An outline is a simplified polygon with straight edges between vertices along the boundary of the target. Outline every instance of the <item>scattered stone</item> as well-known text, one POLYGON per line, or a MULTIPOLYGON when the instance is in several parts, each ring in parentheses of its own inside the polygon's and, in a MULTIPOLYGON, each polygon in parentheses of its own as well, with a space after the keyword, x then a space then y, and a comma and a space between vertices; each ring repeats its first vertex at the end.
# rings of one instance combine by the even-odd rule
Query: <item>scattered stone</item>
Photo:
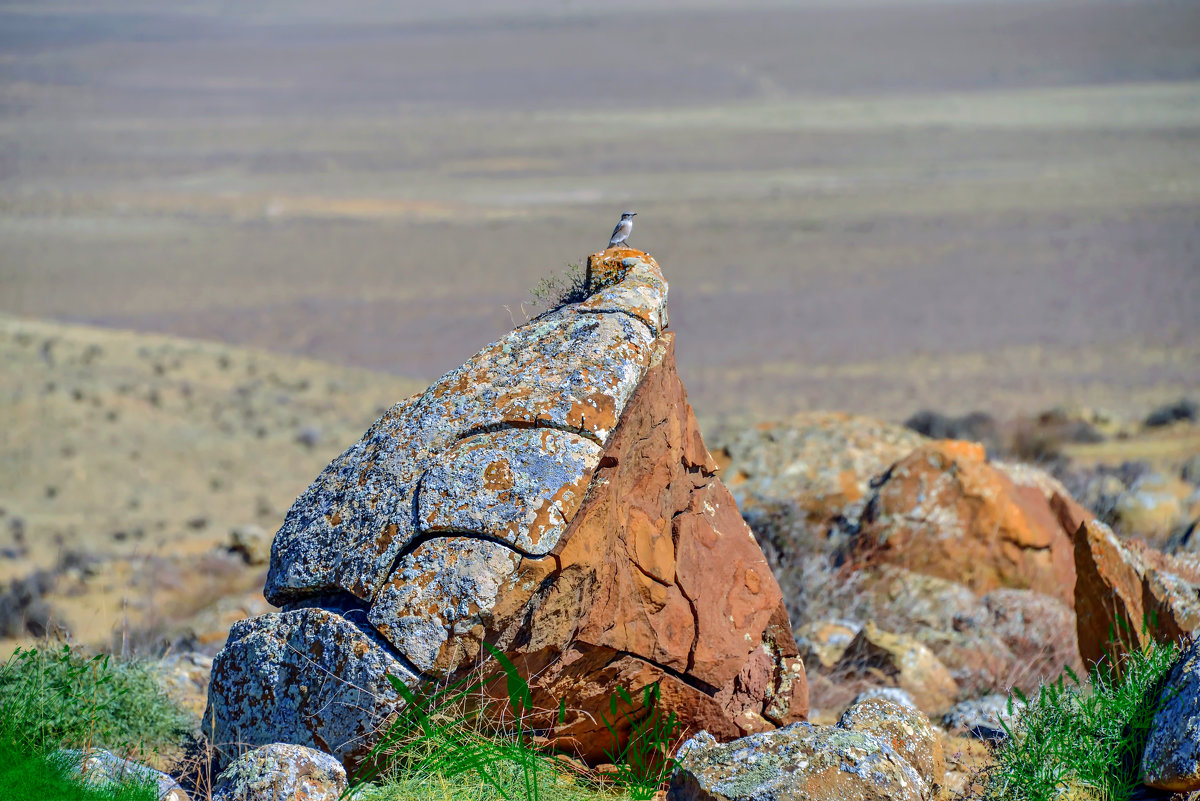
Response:
POLYGON ((1118 496, 1113 505, 1112 514, 1113 526, 1124 535, 1144 539, 1151 547, 1162 548, 1175 528, 1195 515, 1200 515, 1200 503, 1194 504, 1188 502, 1195 489, 1192 485, 1181 479, 1156 473, 1149 473, 1138 478, 1129 489, 1118 496))
POLYGON ((756 734, 722 745, 712 735, 702 731, 682 745, 677 755, 679 766, 671 779, 668 801, 877 801, 924 801, 932 797, 933 790, 895 748, 868 733, 797 723, 778 730, 756 734))
POLYGON ((883 699, 908 709, 917 710, 917 706, 911 695, 906 691, 898 687, 870 687, 858 694, 853 700, 850 706, 856 705, 871 699, 883 699))
MULTIPOLYGON (((1004 740, 1007 736, 1000 721, 1009 721, 1008 708, 1008 697, 1000 694, 991 694, 980 698, 959 702, 943 716, 942 723, 945 728, 953 733, 964 733, 981 740, 996 742, 1004 740)), ((1014 700, 1014 719, 1019 713, 1019 703, 1014 700)))
POLYGON ((169 654, 158 662, 161 682, 165 691, 170 697, 199 718, 204 714, 213 661, 212 657, 198 652, 186 652, 178 651, 169 654))
POLYGON ((302 446, 310 449, 319 445, 322 439, 322 431, 318 428, 314 426, 304 426, 298 430, 295 437, 295 441, 302 446))
POLYGON ((848 621, 816 621, 802 626, 794 632, 800 655, 807 665, 814 666, 818 665, 826 670, 832 669, 838 662, 861 628, 859 624, 848 621))
POLYGON ((54 760, 60 760, 72 770, 84 776, 88 782, 97 786, 102 786, 128 780, 154 782, 158 790, 157 801, 189 801, 189 796, 171 776, 127 759, 121 758, 106 750, 96 749, 85 751, 81 749, 64 749, 55 753, 54 760))
MULTIPOLYGON (((956 441, 944 441, 926 444, 892 466, 881 478, 864 511, 859 532, 849 547, 849 557, 866 562, 887 562, 917 572, 961 582, 978 594, 1002 587, 1038 588, 1071 603, 1074 574, 1070 537, 1051 511, 1041 477, 1026 484, 1016 483, 1007 473, 988 464, 981 445, 956 441)), ((1072 501, 1066 501, 1080 520, 1088 514, 1072 501)))
POLYGON ((1186 647, 1167 678, 1163 689, 1165 704, 1153 721, 1143 757, 1144 782, 1149 786, 1164 790, 1183 792, 1200 790, 1200 641, 1194 641, 1186 647))
POLYGON ((342 763, 357 763, 367 754, 384 723, 401 699, 385 676, 390 674, 415 687, 418 677, 392 655, 392 650, 365 624, 361 610, 298 609, 239 621, 230 630, 228 643, 214 660, 208 703, 202 730, 211 733, 217 767, 223 767, 244 748, 281 741, 310 746, 330 753, 342 763))
POLYGON ((245 564, 253 566, 267 564, 270 558, 271 540, 268 534, 259 526, 251 524, 236 527, 231 530, 228 551, 240 555, 245 564))
POLYGON ((958 686, 945 667, 929 649, 913 638, 880 630, 873 622, 868 622, 863 627, 843 655, 835 670, 842 675, 864 675, 890 682, 908 692, 918 708, 931 714, 940 715, 950 708, 958 692, 958 686))
POLYGON ((980 443, 990 451, 995 451, 999 444, 999 427, 996 421, 986 413, 978 411, 957 417, 930 410, 922 410, 910 417, 903 425, 931 439, 942 440, 960 440, 980 443))
POLYGON ((347 775, 341 764, 327 753, 298 745, 275 743, 256 748, 242 755, 223 770, 214 783, 211 796, 212 801, 268 801, 272 799, 295 799, 299 801, 337 801, 348 785, 347 775))
POLYGON ((844 712, 837 726, 845 730, 870 734, 892 747, 915 769, 927 786, 934 791, 943 784, 946 766, 942 746, 938 734, 924 713, 909 706, 877 696, 856 702, 844 712))

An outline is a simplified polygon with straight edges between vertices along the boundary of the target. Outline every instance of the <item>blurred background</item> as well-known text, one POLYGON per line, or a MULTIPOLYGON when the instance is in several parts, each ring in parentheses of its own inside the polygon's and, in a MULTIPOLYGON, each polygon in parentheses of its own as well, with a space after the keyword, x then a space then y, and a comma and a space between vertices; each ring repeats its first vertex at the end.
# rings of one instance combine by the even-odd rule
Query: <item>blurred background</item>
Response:
POLYGON ((1137 419, 1200 388, 1200 5, 1192 0, 848 0, 806 1, 611 0, 400 2, 41 0, 0 3, 0 576, 10 582, 0 633, 18 637, 63 619, 84 638, 121 638, 261 586, 262 550, 294 496, 379 413, 535 313, 528 290, 603 247, 622 209, 639 211, 632 243, 656 256, 669 280, 681 375, 704 425, 774 419, 823 408, 903 420, 920 409, 1010 417, 1081 405, 1105 411, 1094 419, 1137 419))

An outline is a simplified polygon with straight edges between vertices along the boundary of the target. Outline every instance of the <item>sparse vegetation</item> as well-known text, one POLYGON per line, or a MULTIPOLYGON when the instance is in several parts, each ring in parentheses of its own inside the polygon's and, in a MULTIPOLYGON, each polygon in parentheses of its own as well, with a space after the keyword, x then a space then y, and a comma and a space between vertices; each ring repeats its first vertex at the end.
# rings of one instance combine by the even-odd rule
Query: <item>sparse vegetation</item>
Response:
POLYGON ((140 777, 130 777, 114 786, 84 786, 73 772, 72 760, 60 750, 66 748, 105 748, 116 753, 137 754, 178 743, 188 727, 187 715, 163 693, 149 664, 140 662, 112 663, 107 655, 87 657, 65 645, 56 651, 17 649, 0 668, 0 786, 5 786, 9 801, 51 801, 55 799, 119 801, 156 798, 156 789, 140 777))
POLYGON ((531 305, 549 312, 569 304, 584 301, 591 293, 588 286, 586 269, 578 263, 570 263, 564 272, 542 278, 530 291, 531 305))
MULTIPOLYGON (((485 687, 501 676, 463 680, 445 687, 430 687, 416 693, 395 677, 387 677, 406 705, 372 752, 343 797, 363 801, 549 801, 650 800, 667 779, 675 764, 670 755, 678 730, 674 714, 664 714, 657 707, 657 686, 646 687, 640 708, 623 687, 613 697, 605 724, 613 736, 613 769, 602 776, 538 747, 535 733, 526 726, 533 702, 529 685, 503 653, 485 645, 501 667, 508 697, 495 716, 483 715, 485 710, 496 711, 496 705, 486 698, 485 687), (633 730, 627 741, 621 744, 617 725, 622 719, 631 724, 633 730)), ((559 703, 558 722, 565 720, 565 704, 559 703)))
POLYGON ((1013 695, 1026 706, 1015 724, 1001 721, 1008 736, 994 754, 994 764, 987 770, 984 797, 988 801, 1051 801, 1070 791, 1072 798, 1099 801, 1127 801, 1142 782, 1141 757, 1152 721, 1164 702, 1163 684, 1179 650, 1176 643, 1154 644, 1131 650, 1117 663, 1101 662, 1082 681, 1070 668, 1055 682, 1042 685, 1034 696, 1028 699, 1018 689, 1013 695))

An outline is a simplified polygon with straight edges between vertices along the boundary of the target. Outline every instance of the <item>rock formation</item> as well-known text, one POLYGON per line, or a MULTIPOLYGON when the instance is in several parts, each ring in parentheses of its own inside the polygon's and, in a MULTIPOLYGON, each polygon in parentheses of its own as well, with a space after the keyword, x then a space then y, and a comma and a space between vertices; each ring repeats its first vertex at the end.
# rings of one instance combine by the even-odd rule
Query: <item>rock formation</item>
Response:
MULTIPOLYGON (((916 449, 881 476, 861 518, 860 530, 850 549, 853 558, 896 564, 906 569, 961 582, 979 594, 1003 587, 1033 588, 1072 604, 1075 579, 1070 535, 1074 528, 1063 528, 1050 507, 1045 486, 1036 477, 1019 483, 1007 472, 988 463, 981 445, 957 441, 937 441, 916 449)), ((1086 514, 1072 501, 1078 518, 1086 514)))
MULTIPOLYGON (((1200 583, 1200 560, 1183 556, 1173 557, 1153 550, 1136 541, 1121 541, 1105 524, 1089 519, 1078 524, 1073 538, 1078 579, 1075 585, 1075 605, 1079 652, 1086 666, 1105 658, 1114 660, 1133 647, 1141 647, 1151 640, 1174 641, 1184 634, 1200 630, 1200 604, 1196 590, 1200 583)), ((1059 500, 1055 507, 1065 525, 1074 521, 1071 510, 1059 500)))
POLYGON ((363 757, 398 701, 384 674, 415 684, 471 670, 479 663, 484 642, 505 651, 532 681, 535 708, 552 711, 535 721, 555 744, 598 762, 613 745, 602 723, 617 685, 639 698, 643 687, 658 683, 663 707, 674 710, 687 730, 705 729, 722 740, 800 720, 807 712, 807 685, 779 587, 708 454, 675 368, 672 336, 667 327, 667 286, 656 263, 642 252, 618 247, 589 259, 590 298, 543 315, 493 343, 419 395, 398 404, 330 465, 294 504, 274 541, 265 594, 285 611, 240 622, 215 661, 207 715, 216 742, 248 747, 279 741, 319 747, 351 765, 363 757), (559 698, 566 698, 567 721, 555 727, 559 698))

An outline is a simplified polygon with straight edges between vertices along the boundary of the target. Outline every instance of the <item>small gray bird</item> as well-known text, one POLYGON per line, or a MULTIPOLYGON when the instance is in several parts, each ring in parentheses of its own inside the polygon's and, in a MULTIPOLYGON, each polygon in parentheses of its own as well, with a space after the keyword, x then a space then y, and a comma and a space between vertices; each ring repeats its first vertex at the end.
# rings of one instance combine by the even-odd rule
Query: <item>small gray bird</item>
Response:
POLYGON ((637 213, 628 211, 621 214, 620 220, 614 229, 608 246, 612 247, 625 242, 631 234, 633 229, 633 218, 637 213))

